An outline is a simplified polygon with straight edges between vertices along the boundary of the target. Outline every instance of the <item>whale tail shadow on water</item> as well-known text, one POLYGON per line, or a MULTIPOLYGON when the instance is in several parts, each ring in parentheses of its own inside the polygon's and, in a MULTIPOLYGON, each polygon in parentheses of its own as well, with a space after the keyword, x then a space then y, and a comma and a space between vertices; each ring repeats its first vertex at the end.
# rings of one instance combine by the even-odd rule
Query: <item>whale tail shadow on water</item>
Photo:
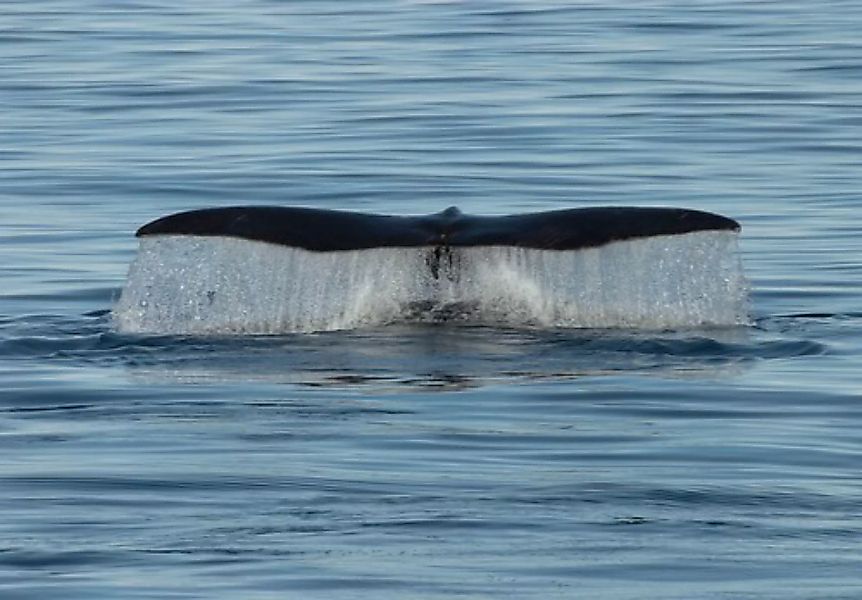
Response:
MULTIPOLYGON (((536 323, 577 327, 701 325, 739 322, 744 285, 734 252, 738 222, 709 212, 675 208, 594 207, 505 216, 467 216, 455 207, 427 216, 391 216, 305 208, 266 206, 240 206, 189 211, 160 218, 138 229, 143 246, 114 314, 120 330, 168 332, 276 332, 347 328, 403 318, 424 305, 439 308, 470 306, 511 324, 536 323), (707 315, 720 295, 732 297, 724 316, 707 315), (667 314, 657 320, 649 313, 658 307, 667 314), (685 234, 704 234, 697 241, 685 234)), ((436 313, 451 316, 452 309, 436 313)))

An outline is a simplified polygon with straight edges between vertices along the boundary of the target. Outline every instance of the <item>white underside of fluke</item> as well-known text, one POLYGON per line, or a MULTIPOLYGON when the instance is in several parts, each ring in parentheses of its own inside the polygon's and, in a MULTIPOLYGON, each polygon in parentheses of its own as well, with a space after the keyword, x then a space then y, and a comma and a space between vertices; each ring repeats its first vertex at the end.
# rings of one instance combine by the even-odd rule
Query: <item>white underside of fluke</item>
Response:
POLYGON ((507 326, 626 328, 657 329, 737 325, 747 322, 747 288, 737 251, 737 233, 709 231, 679 235, 644 238, 575 251, 542 250, 508 247, 451 248, 436 256, 433 248, 382 248, 356 251, 320 252, 226 237, 164 236, 144 237, 121 296, 112 314, 119 332, 157 334, 270 334, 348 329, 400 321, 456 319, 507 326))

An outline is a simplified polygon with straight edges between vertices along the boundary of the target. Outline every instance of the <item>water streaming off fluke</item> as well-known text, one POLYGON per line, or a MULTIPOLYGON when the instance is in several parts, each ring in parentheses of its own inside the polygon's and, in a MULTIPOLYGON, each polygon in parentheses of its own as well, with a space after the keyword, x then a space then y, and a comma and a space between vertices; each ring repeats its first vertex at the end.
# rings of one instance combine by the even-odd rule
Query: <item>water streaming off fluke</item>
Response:
POLYGON ((456 319, 509 326, 663 328, 734 325, 746 322, 746 287, 737 252, 736 233, 708 231, 619 242, 577 251, 542 250, 508 247, 472 247, 441 250, 427 247, 366 249, 354 251, 318 252, 240 239, 217 237, 163 236, 144 238, 112 317, 120 332, 167 334, 268 334, 346 329, 403 321, 456 319))

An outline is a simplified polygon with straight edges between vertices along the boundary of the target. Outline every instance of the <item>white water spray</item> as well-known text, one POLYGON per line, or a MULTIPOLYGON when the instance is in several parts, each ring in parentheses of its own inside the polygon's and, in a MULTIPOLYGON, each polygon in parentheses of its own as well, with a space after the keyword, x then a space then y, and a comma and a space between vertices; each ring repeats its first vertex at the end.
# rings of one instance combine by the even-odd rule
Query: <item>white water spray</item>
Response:
POLYGON ((127 283, 113 312, 114 325, 120 332, 166 334, 267 334, 348 329, 414 319, 458 318, 478 322, 516 326, 567 327, 613 327, 655 329, 738 325, 746 322, 746 286, 737 252, 737 234, 711 231, 630 240, 578 251, 541 250, 510 247, 451 248, 435 260, 434 248, 382 248, 356 251, 320 252, 226 237, 157 236, 142 238, 139 254, 130 269, 127 283))

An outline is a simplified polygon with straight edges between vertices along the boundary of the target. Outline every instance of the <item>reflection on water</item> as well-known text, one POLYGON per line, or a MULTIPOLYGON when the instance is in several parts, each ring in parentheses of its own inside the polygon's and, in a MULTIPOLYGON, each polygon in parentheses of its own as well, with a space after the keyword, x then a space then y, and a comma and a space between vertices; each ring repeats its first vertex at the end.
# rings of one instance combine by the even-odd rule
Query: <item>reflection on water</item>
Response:
POLYGON ((717 377, 735 373, 756 359, 817 351, 804 344, 780 343, 759 339, 750 328, 742 327, 657 333, 626 330, 588 330, 509 329, 453 323, 401 324, 359 331, 248 337, 145 337, 104 333, 99 348, 83 350, 77 359, 120 361, 132 376, 139 381, 168 379, 179 382, 269 381, 314 386, 364 386, 374 390, 424 388, 455 389, 465 387, 477 387, 503 381, 548 379, 561 380, 600 374, 650 374, 663 377, 717 377))
POLYGON ((451 320, 405 323, 347 331, 261 336, 150 336, 119 334, 111 330, 111 313, 104 309, 71 320, 47 316, 10 319, 0 327, 6 338, 0 342, 0 350, 8 357, 52 360, 55 364, 121 366, 136 382, 161 381, 208 383, 253 381, 318 386, 365 387, 371 390, 425 388, 452 389, 481 386, 505 381, 561 380, 604 374, 633 374, 672 378, 703 377, 715 379, 740 374, 757 362, 837 352, 842 334, 853 336, 859 315, 785 315, 759 319, 753 326, 671 330, 504 328, 451 320))

